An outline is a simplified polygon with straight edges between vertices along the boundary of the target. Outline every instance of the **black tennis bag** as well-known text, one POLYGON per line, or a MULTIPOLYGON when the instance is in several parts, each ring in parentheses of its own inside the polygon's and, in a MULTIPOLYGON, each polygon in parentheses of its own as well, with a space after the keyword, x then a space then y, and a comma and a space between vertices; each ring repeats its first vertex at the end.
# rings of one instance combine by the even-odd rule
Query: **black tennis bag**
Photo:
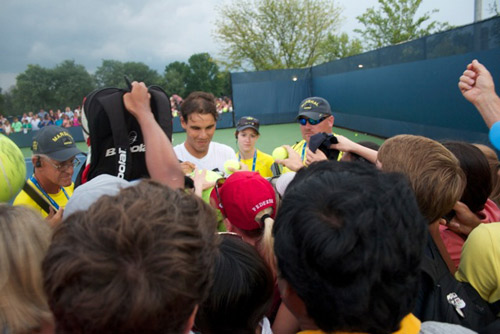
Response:
MULTIPOLYGON (((123 101, 123 96, 128 90, 116 88, 102 88, 94 91, 84 98, 82 113, 82 127, 89 151, 85 165, 81 169, 75 182, 75 186, 82 184, 101 174, 110 174, 128 180, 132 180, 149 176, 145 160, 145 153, 146 149, 140 127, 135 117, 126 110, 123 101)), ((157 122, 171 141, 172 135, 172 116, 169 97, 160 86, 150 86, 148 90, 151 96, 151 109, 157 122)))

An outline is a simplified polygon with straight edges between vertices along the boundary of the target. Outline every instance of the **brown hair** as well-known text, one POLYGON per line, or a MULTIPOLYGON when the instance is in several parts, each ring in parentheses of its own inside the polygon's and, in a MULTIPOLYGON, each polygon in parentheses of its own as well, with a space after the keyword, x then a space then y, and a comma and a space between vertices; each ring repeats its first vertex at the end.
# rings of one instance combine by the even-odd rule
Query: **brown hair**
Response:
POLYGON ((35 330, 39 330, 41 326, 52 322, 52 317, 43 288, 43 282, 41 264, 50 243, 51 229, 38 213, 27 207, 13 206, 6 204, 0 204, 0 319, 1 327, 9 333, 28 333, 35 330))
POLYGON ((465 185, 465 176, 456 157, 440 143, 426 137, 410 135, 398 135, 385 141, 379 149, 377 158, 382 164, 382 170, 386 171, 403 173, 407 176, 415 193, 420 210, 430 224, 450 211, 462 195, 465 185))
POLYGON ((492 189, 491 172, 487 158, 480 149, 469 143, 458 141, 446 141, 442 143, 449 151, 453 153, 458 160, 461 168, 465 174, 466 180, 466 185, 460 200, 463 203, 474 213, 478 213, 483 210, 486 202, 491 193, 492 189))
POLYGON ((500 174, 499 176, 500 164, 496 152, 491 148, 485 145, 479 144, 472 144, 481 150, 486 157, 488 161, 491 173, 492 186, 492 190, 489 198, 493 201, 498 205, 500 205, 500 174))
POLYGON ((196 91, 189 94, 187 98, 182 103, 180 111, 182 117, 185 123, 188 123, 189 117, 192 113, 211 114, 216 121, 218 119, 218 115, 215 102, 215 98, 213 94, 199 91, 196 91))
POLYGON ((195 308, 206 296, 211 282, 216 246, 216 221, 214 211, 200 199, 181 190, 173 190, 153 181, 142 181, 139 185, 121 190, 117 196, 104 196, 86 211, 77 212, 67 217, 55 232, 52 244, 43 265, 45 288, 57 325, 57 333, 80 333, 84 328, 86 333, 178 333, 184 330, 188 320, 195 308))

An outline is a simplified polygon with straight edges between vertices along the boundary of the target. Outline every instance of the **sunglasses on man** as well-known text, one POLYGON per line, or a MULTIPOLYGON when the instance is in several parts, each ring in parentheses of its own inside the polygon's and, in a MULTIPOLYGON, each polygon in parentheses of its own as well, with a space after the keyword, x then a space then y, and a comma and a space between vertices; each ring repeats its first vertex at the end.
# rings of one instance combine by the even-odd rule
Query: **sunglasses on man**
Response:
POLYGON ((308 121, 310 125, 316 125, 320 123, 329 117, 325 117, 318 119, 320 120, 315 120, 311 118, 301 117, 300 118, 299 116, 298 121, 302 126, 305 126, 308 121))

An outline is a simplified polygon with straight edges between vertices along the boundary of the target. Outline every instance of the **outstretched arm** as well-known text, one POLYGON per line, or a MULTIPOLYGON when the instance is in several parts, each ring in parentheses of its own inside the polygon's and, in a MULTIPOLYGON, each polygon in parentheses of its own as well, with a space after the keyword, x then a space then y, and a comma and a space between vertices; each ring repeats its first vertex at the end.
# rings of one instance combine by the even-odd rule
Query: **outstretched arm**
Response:
POLYGON ((335 135, 338 141, 338 144, 332 144, 329 148, 340 150, 338 151, 354 153, 366 159, 372 163, 376 165, 377 157, 377 151, 371 149, 352 141, 345 137, 341 135, 335 135))
POLYGON ((495 122, 500 121, 500 97, 496 94, 493 79, 490 73, 485 66, 480 63, 476 60, 473 60, 468 66, 459 80, 458 86, 464 97, 476 107, 485 121, 485 122, 489 129, 495 122))
POLYGON ((151 178, 174 189, 184 187, 184 175, 181 168, 170 141, 154 118, 150 105, 150 97, 147 87, 143 82, 139 83, 134 81, 132 85, 131 93, 125 93, 123 97, 124 104, 126 108, 137 120, 141 128, 146 148, 146 165, 151 178))

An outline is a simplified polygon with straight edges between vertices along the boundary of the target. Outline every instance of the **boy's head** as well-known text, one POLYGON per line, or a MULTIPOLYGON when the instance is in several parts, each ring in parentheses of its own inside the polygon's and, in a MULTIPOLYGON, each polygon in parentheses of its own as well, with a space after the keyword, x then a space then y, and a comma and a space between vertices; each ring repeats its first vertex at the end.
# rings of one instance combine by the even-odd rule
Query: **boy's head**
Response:
POLYGON ((377 159, 381 163, 383 171, 402 173, 408 178, 413 189, 422 214, 427 219, 428 223, 433 223, 450 211, 462 195, 466 183, 464 174, 456 157, 440 143, 426 137, 410 135, 399 135, 386 140, 379 149, 377 159))
POLYGON ((183 333, 189 331, 198 304, 205 298, 211 281, 216 244, 214 235, 216 220, 212 209, 198 198, 179 191, 175 191, 152 181, 143 181, 139 185, 121 190, 117 196, 103 196, 86 211, 80 211, 68 216, 55 232, 52 243, 43 264, 44 284, 50 306, 56 321, 57 333, 171 333, 183 333))
POLYGON ((315 325, 325 332, 340 331, 387 333, 397 331, 402 319, 411 312, 415 304, 423 247, 424 243, 414 241, 424 239, 427 225, 420 213, 411 187, 403 176, 380 172, 370 165, 352 163, 320 162, 299 171, 287 189, 273 229, 282 297, 287 306, 303 324, 314 322, 312 329, 315 325))
POLYGON ((196 319, 196 328, 205 334, 228 333, 254 333, 259 323, 263 318, 270 306, 273 289, 273 279, 270 270, 255 248, 241 239, 237 234, 223 234, 215 262, 214 281, 207 298, 200 306, 196 319))

